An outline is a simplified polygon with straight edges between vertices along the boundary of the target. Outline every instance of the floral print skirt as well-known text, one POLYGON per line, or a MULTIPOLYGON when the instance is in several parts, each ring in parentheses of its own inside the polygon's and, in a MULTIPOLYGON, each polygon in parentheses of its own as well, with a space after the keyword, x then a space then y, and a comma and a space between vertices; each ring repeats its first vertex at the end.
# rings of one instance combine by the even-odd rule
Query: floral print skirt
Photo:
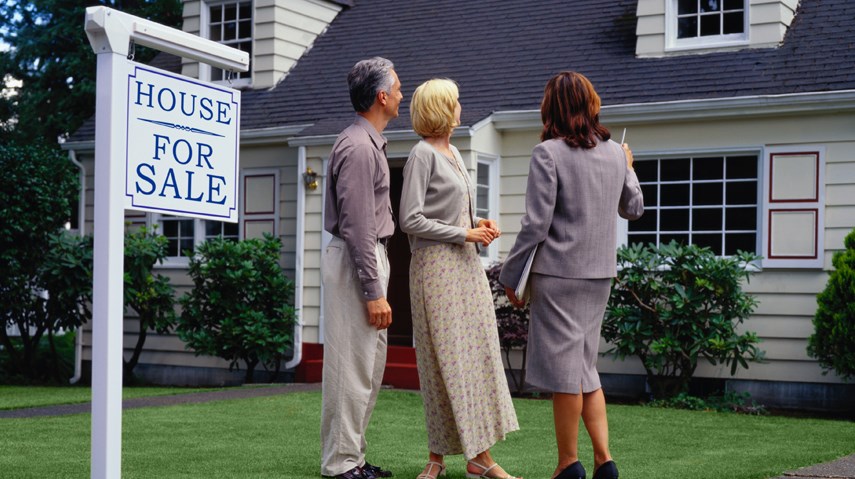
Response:
POLYGON ((417 363, 425 411, 430 452, 444 455, 463 454, 467 460, 488 449, 509 432, 519 429, 502 362, 494 306, 485 272, 473 243, 459 244, 444 243, 417 249, 412 254, 410 273, 410 288, 414 337, 416 345, 417 363))

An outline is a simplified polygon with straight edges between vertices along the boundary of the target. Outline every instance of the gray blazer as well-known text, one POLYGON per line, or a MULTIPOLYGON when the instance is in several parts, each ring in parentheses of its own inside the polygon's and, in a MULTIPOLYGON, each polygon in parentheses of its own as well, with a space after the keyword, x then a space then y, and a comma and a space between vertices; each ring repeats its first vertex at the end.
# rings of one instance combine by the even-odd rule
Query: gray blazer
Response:
POLYGON ((592 149, 571 148, 561 139, 552 139, 539 144, 533 150, 526 193, 526 212, 521 221, 521 229, 501 271, 499 282, 512 288, 516 287, 530 251, 539 244, 531 272, 558 277, 579 279, 610 278, 616 276, 616 211, 621 217, 634 220, 643 214, 643 198, 635 172, 627 167, 625 153, 619 144, 613 141, 601 142, 592 149))
POLYGON ((474 188, 458 150, 452 145, 453 159, 449 159, 425 141, 419 141, 412 149, 403 171, 403 183, 399 214, 400 229, 408 235, 411 251, 438 243, 465 243, 467 229, 458 226, 461 202, 468 196, 470 218, 474 228, 482 218, 475 216, 474 188), (456 162, 457 166, 464 174, 462 179, 452 161, 456 162))

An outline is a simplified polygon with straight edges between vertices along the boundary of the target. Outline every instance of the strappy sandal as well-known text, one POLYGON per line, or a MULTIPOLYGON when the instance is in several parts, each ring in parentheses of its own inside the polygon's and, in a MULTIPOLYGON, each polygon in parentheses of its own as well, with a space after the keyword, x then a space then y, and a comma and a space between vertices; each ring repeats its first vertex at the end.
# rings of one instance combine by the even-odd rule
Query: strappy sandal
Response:
POLYGON ((440 476, 446 476, 446 466, 443 464, 434 461, 430 461, 426 464, 429 466, 428 472, 418 475, 416 479, 436 479, 440 476), (436 474, 432 474, 435 466, 439 466, 439 470, 436 474))
POLYGON ((476 462, 472 461, 468 461, 468 464, 474 465, 482 470, 480 474, 470 473, 467 468, 466 478, 471 479, 524 479, 522 478, 518 478, 509 474, 504 477, 492 476, 487 475, 490 471, 497 467, 498 467, 498 463, 494 463, 492 466, 486 467, 476 462))

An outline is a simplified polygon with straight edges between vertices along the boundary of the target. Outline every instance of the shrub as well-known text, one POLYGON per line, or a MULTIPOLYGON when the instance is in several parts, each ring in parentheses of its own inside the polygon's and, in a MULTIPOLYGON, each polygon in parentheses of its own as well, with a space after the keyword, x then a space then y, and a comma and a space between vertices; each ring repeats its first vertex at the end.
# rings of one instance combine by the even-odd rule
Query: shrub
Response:
MULTIPOLYGON (((88 315, 85 305, 91 290, 91 245, 89 240, 71 236, 61 229, 70 217, 72 203, 78 195, 77 170, 58 150, 37 146, 0 146, 0 231, 0 344, 5 349, 7 374, 33 378, 46 372, 35 367, 41 341, 45 337, 52 352, 53 338, 61 329, 74 327, 85 321, 88 315), (10 338, 5 329, 15 325, 21 333, 20 338, 10 338)), ((55 369, 46 375, 58 380, 59 372, 55 369)))
POLYGON ((751 315, 757 304, 755 299, 741 289, 741 280, 748 280, 750 274, 745 265, 757 259, 757 255, 741 252, 731 257, 718 257, 709 249, 692 245, 684 246, 672 242, 661 246, 636 244, 618 249, 618 262, 622 267, 613 286, 603 325, 603 337, 614 346, 608 352, 621 359, 630 356, 637 356, 646 370, 648 382, 655 398, 668 398, 685 391, 700 359, 705 359, 712 363, 729 365, 733 375, 738 367, 748 368, 748 361, 762 361, 763 353, 757 346, 759 339, 754 332, 737 333, 736 327, 751 315))
POLYGON ((13 285, 20 296, 5 312, 8 324, 16 326, 20 334, 19 338, 11 338, 7 335, 5 324, 0 330, 0 337, 5 350, 7 364, 4 368, 8 374, 26 382, 43 381, 63 382, 64 366, 55 342, 55 337, 80 326, 91 318, 90 304, 92 289, 92 237, 81 237, 61 230, 48 236, 45 252, 32 276, 27 279, 19 276, 21 282, 13 285))
POLYGON ((124 361, 124 378, 126 383, 132 382, 134 369, 137 364, 146 340, 148 331, 153 330, 162 334, 167 333, 176 322, 174 290, 168 278, 162 275, 153 273, 154 263, 161 263, 167 256, 167 238, 144 227, 135 232, 127 231, 124 240, 124 305, 133 309, 137 313, 139 318, 137 342, 129 359, 124 361))
POLYGON ((497 263, 485 271, 490 285, 496 314, 500 345, 505 355, 506 361, 510 370, 510 375, 513 382, 515 391, 518 395, 523 392, 526 366, 528 326, 529 322, 529 308, 527 304, 524 309, 516 308, 510 304, 505 293, 504 287, 498 280, 503 263, 497 263), (514 348, 521 350, 522 358, 518 376, 514 371, 511 361, 511 352, 514 348))
POLYGON ((855 376, 855 229, 844 240, 845 250, 836 252, 832 260, 835 270, 831 272, 826 287, 817 297, 818 308, 813 321, 815 331, 809 339, 808 354, 818 359, 826 375, 829 370, 834 370, 841 377, 847 380, 855 376))
POLYGON ((281 359, 291 344, 295 312, 293 308, 293 284, 283 273, 279 265, 280 240, 266 235, 264 240, 248 240, 240 242, 218 239, 207 242, 197 248, 190 260, 189 274, 195 287, 179 299, 182 309, 177 328, 180 338, 198 354, 218 356, 230 362, 230 369, 238 368, 240 360, 246 364, 246 382, 253 382, 255 367, 260 364, 265 367, 273 366, 278 374, 281 359))
POLYGON ((673 397, 665 399, 658 399, 647 403, 647 406, 680 409, 713 411, 720 412, 733 412, 752 415, 765 415, 769 413, 766 408, 750 398, 750 393, 739 393, 730 391, 720 395, 714 395, 705 399, 682 392, 673 397))

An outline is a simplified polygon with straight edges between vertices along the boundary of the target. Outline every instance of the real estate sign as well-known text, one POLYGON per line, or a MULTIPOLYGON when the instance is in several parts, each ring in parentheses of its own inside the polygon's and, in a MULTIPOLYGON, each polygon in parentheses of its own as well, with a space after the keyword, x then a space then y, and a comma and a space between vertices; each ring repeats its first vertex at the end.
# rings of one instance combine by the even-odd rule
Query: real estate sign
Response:
POLYGON ((125 208, 175 215, 234 222, 238 220, 238 179, 240 92, 224 86, 200 81, 129 61, 127 97, 125 208))

